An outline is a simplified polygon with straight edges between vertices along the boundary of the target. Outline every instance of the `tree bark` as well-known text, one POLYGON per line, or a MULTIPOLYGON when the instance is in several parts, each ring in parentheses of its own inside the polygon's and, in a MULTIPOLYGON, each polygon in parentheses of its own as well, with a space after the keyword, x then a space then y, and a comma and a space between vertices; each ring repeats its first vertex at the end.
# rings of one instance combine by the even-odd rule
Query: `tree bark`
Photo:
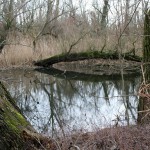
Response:
POLYGON ((102 13, 101 24, 101 30, 104 30, 106 28, 107 24, 108 11, 109 5, 109 0, 104 0, 104 4, 102 13))
POLYGON ((125 19, 124 24, 125 32, 128 36, 129 34, 129 28, 128 24, 130 19, 129 18, 129 1, 131 0, 126 0, 125 13, 125 19))
POLYGON ((145 14, 144 28, 144 32, 143 47, 143 61, 146 62, 150 62, 150 10, 147 10, 145 14))
MULTIPOLYGON (((63 62, 69 62, 82 60, 89 59, 95 59, 99 58, 106 59, 119 59, 119 57, 117 53, 106 53, 99 51, 88 51, 88 52, 72 53, 66 53, 54 56, 46 59, 40 60, 36 62, 34 62, 34 65, 39 66, 47 67, 51 66, 56 63, 63 62)), ((141 60, 141 58, 137 56, 131 55, 128 53, 124 54, 122 54, 122 58, 127 59, 125 60, 130 60, 140 62, 141 60)))
POLYGON ((0 52, 1 54, 2 50, 6 44, 6 40, 10 29, 14 29, 16 26, 16 19, 14 11, 14 0, 5 1, 7 0, 5 0, 3 5, 2 7, 3 11, 0 27, 0 52))
POLYGON ((150 63, 149 65, 150 59, 150 10, 147 10, 145 14, 144 31, 143 48, 143 59, 144 63, 143 68, 143 83, 142 83, 139 91, 140 99, 139 97, 139 101, 138 112, 139 110, 138 117, 138 123, 142 124, 145 123, 149 123, 150 119, 150 85, 149 87, 150 79, 150 63))
POLYGON ((42 144, 43 144, 43 141, 48 141, 48 139, 47 138, 42 136, 35 131, 31 125, 21 113, 19 109, 16 105, 14 100, 6 89, 2 82, 0 80, 0 135, 0 149, 3 150, 17 150, 15 149, 24 150, 33 150, 38 148, 40 149, 41 148, 42 150, 41 146, 44 147, 42 144))
POLYGON ((145 64, 143 67, 144 71, 143 78, 144 76, 143 80, 143 84, 142 82, 139 92, 139 94, 140 98, 139 96, 138 112, 138 123, 141 124, 146 124, 150 122, 150 83, 149 85, 150 81, 150 65, 145 64))

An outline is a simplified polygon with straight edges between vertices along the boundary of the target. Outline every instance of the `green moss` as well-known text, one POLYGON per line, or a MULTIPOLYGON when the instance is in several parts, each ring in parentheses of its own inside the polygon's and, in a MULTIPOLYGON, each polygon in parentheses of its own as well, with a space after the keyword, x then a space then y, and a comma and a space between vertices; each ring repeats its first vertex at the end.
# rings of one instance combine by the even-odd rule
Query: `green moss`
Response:
POLYGON ((32 127, 28 121, 26 119, 20 112, 19 108, 16 105, 14 100, 9 93, 2 83, 0 81, 0 117, 1 115, 0 122, 0 134, 1 132, 0 141, 0 148, 5 149, 24 149, 23 146, 25 146, 24 140, 22 132, 24 129, 28 129, 29 126, 32 130, 32 127))
POLYGON ((27 124, 25 120, 22 115, 18 113, 13 106, 7 99, 5 96, 0 98, 0 108, 1 112, 0 113, 2 117, 0 132, 1 133, 0 140, 0 145, 4 145, 0 148, 5 149, 21 149, 23 145, 23 140, 21 136, 22 130, 22 128, 26 127, 27 124))
POLYGON ((0 81, 0 107, 3 111, 3 117, 5 122, 9 129, 16 132, 16 133, 20 133, 22 128, 26 127, 29 124, 23 116, 19 113, 18 108, 15 104, 15 101, 14 100, 9 93, 3 84, 0 81))
POLYGON ((7 101, 6 100, 4 105, 3 103, 4 117, 6 123, 9 127, 9 128, 17 133, 19 133, 23 130, 21 129, 24 128, 29 124, 25 119, 12 105, 13 104, 11 104, 7 101))
MULTIPOLYGON (((83 60, 88 59, 95 59, 99 58, 104 59, 119 59, 119 57, 118 53, 114 52, 105 53, 100 51, 85 51, 87 52, 71 53, 65 53, 58 55, 42 60, 35 62, 34 65, 47 67, 50 66, 51 66, 56 63, 63 62, 67 62, 83 60)), ((127 59, 125 60, 139 61, 142 59, 136 56, 131 55, 124 53, 123 55, 122 53, 122 58, 127 59)))

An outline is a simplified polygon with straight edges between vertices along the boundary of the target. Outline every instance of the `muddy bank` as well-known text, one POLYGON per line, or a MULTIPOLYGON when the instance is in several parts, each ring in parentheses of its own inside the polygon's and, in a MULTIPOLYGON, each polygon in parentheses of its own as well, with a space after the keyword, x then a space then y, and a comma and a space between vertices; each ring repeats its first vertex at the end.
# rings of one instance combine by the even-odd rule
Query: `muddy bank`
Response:
MULTIPOLYGON (((52 67, 62 71, 70 71, 87 74, 100 75, 120 75, 121 73, 125 75, 132 74, 136 74, 136 73, 140 74, 141 72, 141 68, 142 62, 131 61, 123 60, 102 59, 101 59, 89 59, 85 60, 76 61, 68 62, 61 62, 56 64, 52 64, 54 65, 49 67, 48 68, 51 68, 52 67)), ((20 66, 6 67, 2 67, 1 66, 0 71, 19 70, 31 70, 38 69, 42 68, 42 67, 38 67, 33 65, 29 66, 20 66)), ((47 67, 44 67, 45 68, 47 69, 47 67)))
POLYGON ((150 149, 150 136, 149 138, 150 130, 150 124, 142 126, 120 127, 104 129, 100 130, 96 130, 95 132, 91 133, 82 133, 80 132, 70 136, 69 138, 64 141, 63 140, 62 149, 63 150, 67 149, 70 145, 70 143, 73 145, 75 145, 81 149, 96 150, 143 150, 150 149))
POLYGON ((114 60, 106 59, 108 60, 102 59, 93 59, 89 60, 86 60, 70 62, 64 62, 58 63, 53 65, 54 68, 61 70, 67 71, 71 71, 88 74, 106 75, 118 74, 118 75, 122 73, 125 74, 141 73, 141 62, 130 61, 122 60, 114 60))
MULTIPOLYGON (((43 150, 91 150, 149 150, 150 148, 150 136, 149 138, 150 130, 150 124, 146 124, 148 125, 140 126, 120 127, 109 128, 98 130, 98 129, 93 132, 89 132, 87 133, 80 131, 79 131, 75 133, 70 133, 70 135, 66 135, 65 137, 61 137, 54 139, 49 138, 49 142, 46 138, 38 149, 43 150)), ((35 146, 31 147, 34 148, 34 147, 35 146)))

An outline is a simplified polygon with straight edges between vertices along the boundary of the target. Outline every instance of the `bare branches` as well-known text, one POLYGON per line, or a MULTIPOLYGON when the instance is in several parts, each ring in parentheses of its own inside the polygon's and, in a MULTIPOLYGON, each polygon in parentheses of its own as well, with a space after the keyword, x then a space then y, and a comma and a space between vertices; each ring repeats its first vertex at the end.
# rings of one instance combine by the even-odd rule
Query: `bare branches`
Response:
POLYGON ((89 32, 88 32, 84 34, 79 37, 76 41, 71 44, 67 53, 70 54, 71 51, 73 47, 79 43, 81 39, 82 40, 89 32))

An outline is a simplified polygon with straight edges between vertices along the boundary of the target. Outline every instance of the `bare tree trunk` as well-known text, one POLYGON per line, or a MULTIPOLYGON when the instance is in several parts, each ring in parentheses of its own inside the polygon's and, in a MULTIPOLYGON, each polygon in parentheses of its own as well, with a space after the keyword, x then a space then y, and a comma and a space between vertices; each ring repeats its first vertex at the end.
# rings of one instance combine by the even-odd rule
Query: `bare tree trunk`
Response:
POLYGON ((150 62, 150 10, 147 10, 145 13, 144 29, 144 33, 143 46, 143 58, 144 62, 150 62))
POLYGON ((150 61, 150 10, 147 9, 145 13, 144 30, 143 48, 143 60, 145 63, 143 67, 143 72, 142 70, 143 76, 143 82, 141 86, 139 94, 140 94, 139 103, 139 104, 138 111, 139 109, 138 118, 138 122, 141 123, 148 123, 150 120, 150 89, 149 85, 150 81, 150 64, 148 64, 150 61))
POLYGON ((137 120, 139 124, 143 124, 148 123, 150 122, 150 89, 149 85, 150 81, 150 65, 148 64, 144 64, 143 69, 143 83, 142 83, 139 91, 140 99, 139 97, 138 113, 138 120, 137 120))
POLYGON ((13 27, 14 25, 15 27, 15 19, 14 14, 15 16, 14 11, 14 0, 8 0, 10 1, 6 1, 4 4, 3 9, 4 14, 3 15, 5 23, 6 21, 5 28, 9 29, 13 27))
POLYGON ((133 24, 134 28, 135 33, 136 33, 138 22, 139 11, 136 9, 138 1, 137 3, 137 0, 134 0, 135 9, 136 11, 134 15, 133 21, 134 25, 133 24))
POLYGON ((47 24, 44 30, 44 33, 49 34, 56 38, 58 35, 57 31, 58 23, 58 18, 57 18, 59 15, 59 0, 48 0, 47 12, 46 19, 46 24, 47 24), (54 3, 56 3, 55 7, 54 8, 54 3))
POLYGON ((101 30, 104 30, 106 28, 107 24, 108 12, 109 4, 109 0, 104 0, 104 4, 102 13, 101 24, 101 30))
POLYGON ((56 0, 56 4, 54 17, 56 17, 55 21, 57 22, 57 17, 59 14, 59 2, 60 4, 59 0, 56 0))
POLYGON ((17 19, 13 16, 15 16, 14 11, 14 0, 8 0, 10 1, 4 0, 4 4, 2 6, 3 11, 2 18, 2 23, 1 23, 2 25, 0 27, 0 52, 1 54, 2 50, 6 43, 6 39, 9 31, 10 29, 14 29, 16 25, 16 20, 14 19, 17 19))
POLYGON ((46 18, 46 22, 50 21, 52 19, 53 5, 53 1, 52 0, 48 0, 47 5, 47 11, 46 18))
POLYGON ((33 130, 30 124, 26 120, 24 116, 22 115, 21 114, 18 107, 15 105, 15 101, 14 100, 10 95, 8 91, 6 89, 2 83, 1 81, 0 83, 0 134, 1 132, 0 141, 0 149, 6 150, 11 149, 23 149, 24 145, 25 147, 24 142, 25 142, 22 136, 24 130, 28 130, 27 129, 29 126, 32 130, 33 133, 33 130))
POLYGON ((14 100, 6 89, 2 82, 0 80, 0 149, 3 150, 29 150, 46 149, 55 150, 57 149, 55 144, 49 139, 36 132, 31 125, 21 113, 19 108, 16 105, 14 100), (51 146, 48 145, 50 144, 51 146))
POLYGON ((125 13, 125 17, 124 24, 125 32, 128 36, 129 34, 129 24, 128 26, 129 18, 129 4, 130 0, 126 0, 125 13))

